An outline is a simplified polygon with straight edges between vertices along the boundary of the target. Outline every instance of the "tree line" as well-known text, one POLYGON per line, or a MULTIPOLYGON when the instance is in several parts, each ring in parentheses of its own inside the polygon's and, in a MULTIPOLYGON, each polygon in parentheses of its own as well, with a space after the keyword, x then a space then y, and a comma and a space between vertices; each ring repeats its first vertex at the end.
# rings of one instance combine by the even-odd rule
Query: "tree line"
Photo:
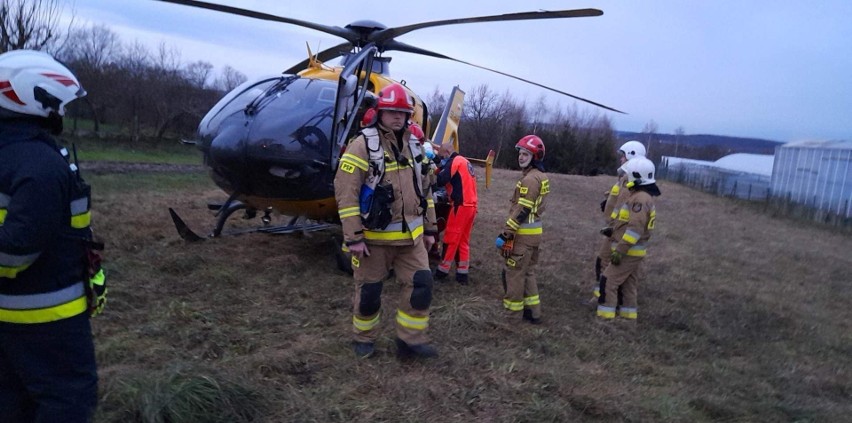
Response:
MULTIPOLYGON (((213 64, 203 61, 182 63, 179 51, 164 44, 152 50, 138 42, 125 42, 111 29, 102 25, 76 25, 72 22, 63 28, 58 18, 64 4, 58 0, 4 0, 0 7, 0 52, 25 48, 47 51, 74 71, 89 94, 83 100, 76 102, 67 111, 74 133, 114 138, 122 137, 132 141, 148 140, 159 142, 167 138, 192 137, 202 117, 224 94, 246 80, 245 75, 227 65, 216 77, 213 64)), ((479 85, 467 92, 459 133, 462 154, 483 159, 491 149, 497 153, 495 165, 499 167, 517 167, 514 143, 524 135, 534 133, 542 137, 547 147, 545 163, 549 171, 589 175, 615 172, 617 135, 610 120, 603 114, 586 112, 574 107, 551 106, 541 97, 534 105, 515 98, 508 92, 500 94, 485 85, 479 85)), ((437 89, 426 100, 432 113, 441 113, 447 100, 437 89)), ((435 123, 439 116, 431 116, 435 123)))

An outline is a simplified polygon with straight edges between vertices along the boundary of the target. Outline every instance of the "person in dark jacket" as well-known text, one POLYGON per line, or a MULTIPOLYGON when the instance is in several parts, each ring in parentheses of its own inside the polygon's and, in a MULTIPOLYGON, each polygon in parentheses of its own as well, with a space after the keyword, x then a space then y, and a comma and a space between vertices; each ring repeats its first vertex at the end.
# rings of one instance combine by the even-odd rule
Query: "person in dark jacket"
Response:
POLYGON ((0 54, 0 420, 7 422, 87 422, 91 420, 97 401, 97 376, 93 342, 89 319, 93 304, 88 294, 91 281, 103 280, 103 272, 97 269, 98 275, 91 274, 89 256, 92 246, 90 224, 90 191, 68 158, 67 150, 58 146, 52 136, 61 133, 65 104, 86 94, 74 74, 47 54, 29 50, 19 50, 0 54))

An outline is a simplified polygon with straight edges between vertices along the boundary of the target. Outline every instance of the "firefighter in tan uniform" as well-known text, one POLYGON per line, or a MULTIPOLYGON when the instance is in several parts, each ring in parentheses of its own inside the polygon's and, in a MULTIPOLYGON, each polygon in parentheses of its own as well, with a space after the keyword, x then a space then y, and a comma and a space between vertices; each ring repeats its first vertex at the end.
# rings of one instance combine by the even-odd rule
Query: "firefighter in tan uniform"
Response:
POLYGON ((655 226, 656 220, 656 211, 654 197, 659 196, 660 192, 654 180, 655 168, 651 161, 643 157, 638 157, 627 162, 621 167, 628 179, 627 189, 629 193, 626 199, 614 209, 617 215, 612 237, 614 241, 611 245, 610 262, 601 276, 600 285, 601 294, 598 303, 597 316, 606 319, 611 319, 617 316, 635 320, 638 315, 637 293, 642 262, 646 254, 647 243, 655 226), (622 304, 617 303, 620 290, 622 304))
POLYGON ((550 189, 548 180, 542 162, 545 152, 544 142, 537 136, 527 135, 520 139, 516 145, 519 154, 518 161, 524 175, 516 185, 507 222, 502 233, 496 238, 496 244, 505 260, 503 272, 504 290, 503 306, 508 310, 535 324, 541 323, 541 311, 539 295, 535 274, 535 268, 538 262, 539 250, 542 234, 542 224, 541 217, 545 207, 545 200, 550 189))
MULTIPOLYGON (((600 277, 602 273, 610 263, 611 249, 611 243, 616 240, 612 239, 613 229, 617 221, 617 215, 614 211, 616 204, 621 204, 626 198, 630 191, 624 186, 629 182, 627 178, 619 167, 617 182, 605 193, 606 197, 601 204, 601 210, 603 214, 605 226, 599 231, 604 238, 599 245, 595 262, 595 278, 593 296, 586 304, 597 304, 600 293, 600 277)), ((628 161, 638 157, 645 157, 646 149, 640 141, 631 140, 623 144, 619 149, 619 166, 623 166, 628 161)))
POLYGON ((402 286, 395 318, 397 325, 397 352, 400 357, 432 357, 438 355, 427 335, 433 282, 426 251, 435 243, 434 208, 430 190, 422 164, 423 158, 419 140, 411 136, 406 124, 414 110, 409 95, 402 85, 395 83, 381 90, 377 104, 378 122, 361 130, 360 134, 351 140, 341 158, 334 183, 336 197, 345 243, 352 254, 352 264, 356 286, 353 302, 354 351, 359 358, 372 357, 381 313, 381 296, 384 280, 392 269, 402 286))

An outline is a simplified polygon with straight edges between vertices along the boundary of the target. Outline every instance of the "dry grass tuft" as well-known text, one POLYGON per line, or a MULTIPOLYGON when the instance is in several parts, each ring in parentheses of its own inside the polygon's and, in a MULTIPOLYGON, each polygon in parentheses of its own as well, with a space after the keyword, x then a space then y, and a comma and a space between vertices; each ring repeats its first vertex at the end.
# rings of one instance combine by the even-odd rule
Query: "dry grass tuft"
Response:
POLYGON ((111 401, 105 403, 101 411, 104 417, 118 421, 137 421, 157 423, 179 422, 220 423, 257 422, 264 406, 264 400, 259 393, 230 378, 199 368, 177 366, 164 371, 152 373, 125 373, 118 377, 110 379, 111 401))

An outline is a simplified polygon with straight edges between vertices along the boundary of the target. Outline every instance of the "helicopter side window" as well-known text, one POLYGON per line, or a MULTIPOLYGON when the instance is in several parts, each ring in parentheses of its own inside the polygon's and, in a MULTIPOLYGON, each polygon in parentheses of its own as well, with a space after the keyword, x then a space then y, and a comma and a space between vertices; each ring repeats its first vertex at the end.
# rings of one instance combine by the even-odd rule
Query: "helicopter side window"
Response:
POLYGON ((334 88, 324 87, 320 92, 318 97, 318 101, 330 103, 334 103, 336 95, 336 91, 334 88))

